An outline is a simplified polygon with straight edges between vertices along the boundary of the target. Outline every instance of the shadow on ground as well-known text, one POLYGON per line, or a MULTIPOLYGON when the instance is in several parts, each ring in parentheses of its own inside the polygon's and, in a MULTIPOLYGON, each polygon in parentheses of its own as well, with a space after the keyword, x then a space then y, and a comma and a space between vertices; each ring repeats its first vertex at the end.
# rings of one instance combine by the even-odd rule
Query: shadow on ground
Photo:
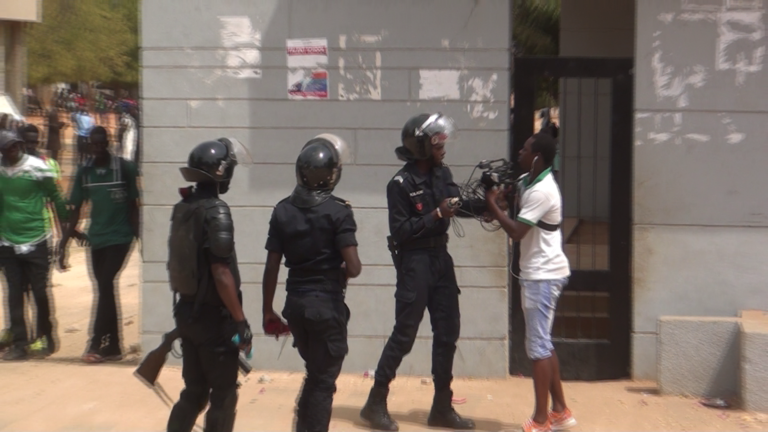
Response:
MULTIPOLYGON (((390 416, 401 425, 406 424, 421 426, 426 430, 447 430, 442 428, 431 428, 427 426, 427 418, 430 412, 426 410, 411 410, 406 413, 390 411, 390 416)), ((346 421, 357 427, 366 429, 369 428, 369 424, 360 418, 360 413, 361 407, 343 406, 333 406, 333 419, 346 421)), ((476 426, 474 430, 480 431, 495 432, 511 429, 519 429, 521 425, 513 423, 505 423, 495 419, 469 417, 475 422, 476 426)))
POLYGON ((628 386, 624 388, 628 392, 637 394, 648 395, 656 395, 656 396, 660 395, 660 391, 657 387, 643 386, 635 387, 637 386, 628 386))
POLYGON ((80 357, 66 356, 53 356, 44 359, 32 358, 24 360, 8 362, 0 362, 0 365, 11 363, 47 363, 68 364, 86 367, 107 367, 111 366, 136 368, 139 364, 140 358, 137 356, 133 356, 119 361, 115 361, 93 364, 84 363, 80 357))

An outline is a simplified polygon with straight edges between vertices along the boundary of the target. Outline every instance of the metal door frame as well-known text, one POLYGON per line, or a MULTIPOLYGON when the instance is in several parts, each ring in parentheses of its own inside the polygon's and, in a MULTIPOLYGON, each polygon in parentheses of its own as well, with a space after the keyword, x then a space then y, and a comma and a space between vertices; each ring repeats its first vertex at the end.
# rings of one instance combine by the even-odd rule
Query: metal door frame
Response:
MULTIPOLYGON (((593 285, 600 280, 609 280, 609 286, 602 285, 610 295, 609 303, 611 324, 609 350, 584 342, 566 343, 554 342, 561 361, 561 374, 563 379, 595 380, 624 378, 630 375, 631 301, 632 182, 633 130, 633 72, 634 58, 534 57, 519 57, 514 59, 514 119, 510 157, 514 160, 527 139, 533 134, 537 77, 570 78, 612 78, 610 185, 610 223, 609 277, 593 277, 597 273, 574 275, 571 279, 569 286, 593 285), (610 351, 609 358, 605 358, 605 351, 610 351)), ((520 285, 516 277, 510 274, 509 373, 530 376, 531 363, 524 354, 524 324, 520 302, 520 285)), ((519 276, 519 242, 513 245, 513 272, 519 276)))

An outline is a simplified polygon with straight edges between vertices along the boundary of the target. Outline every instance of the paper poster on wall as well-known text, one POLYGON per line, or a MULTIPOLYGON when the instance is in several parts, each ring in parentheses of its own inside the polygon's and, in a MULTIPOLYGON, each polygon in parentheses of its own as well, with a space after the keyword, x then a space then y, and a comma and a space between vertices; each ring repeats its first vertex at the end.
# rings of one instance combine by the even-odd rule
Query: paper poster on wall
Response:
POLYGON ((328 99, 328 46, 326 38, 316 38, 312 39, 286 39, 287 63, 288 68, 287 77, 288 93, 289 99, 328 99))

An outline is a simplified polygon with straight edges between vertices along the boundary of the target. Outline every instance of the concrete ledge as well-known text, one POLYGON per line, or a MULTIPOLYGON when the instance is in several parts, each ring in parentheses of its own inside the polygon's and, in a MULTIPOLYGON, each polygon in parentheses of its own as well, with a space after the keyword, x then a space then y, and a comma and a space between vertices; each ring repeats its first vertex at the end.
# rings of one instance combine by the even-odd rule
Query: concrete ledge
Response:
POLYGON ((764 313, 760 312, 758 314, 742 315, 740 342, 741 348, 741 399, 744 409, 752 411, 768 412, 768 362, 765 357, 768 352, 768 319, 764 318, 764 313))
POLYGON ((661 317, 658 322, 658 384, 662 393, 667 394, 703 397, 730 397, 738 395, 740 386, 739 373, 739 344, 740 318, 690 317, 661 317))

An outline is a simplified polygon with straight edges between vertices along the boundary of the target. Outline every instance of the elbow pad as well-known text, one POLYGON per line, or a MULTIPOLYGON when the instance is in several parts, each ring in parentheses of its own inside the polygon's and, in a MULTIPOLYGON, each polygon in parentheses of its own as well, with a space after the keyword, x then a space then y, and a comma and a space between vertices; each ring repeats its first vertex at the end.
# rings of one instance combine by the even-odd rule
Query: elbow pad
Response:
POLYGON ((222 258, 227 258, 232 255, 234 248, 234 226, 229 207, 222 200, 215 200, 206 210, 206 216, 208 228, 208 242, 210 252, 215 256, 222 258))

